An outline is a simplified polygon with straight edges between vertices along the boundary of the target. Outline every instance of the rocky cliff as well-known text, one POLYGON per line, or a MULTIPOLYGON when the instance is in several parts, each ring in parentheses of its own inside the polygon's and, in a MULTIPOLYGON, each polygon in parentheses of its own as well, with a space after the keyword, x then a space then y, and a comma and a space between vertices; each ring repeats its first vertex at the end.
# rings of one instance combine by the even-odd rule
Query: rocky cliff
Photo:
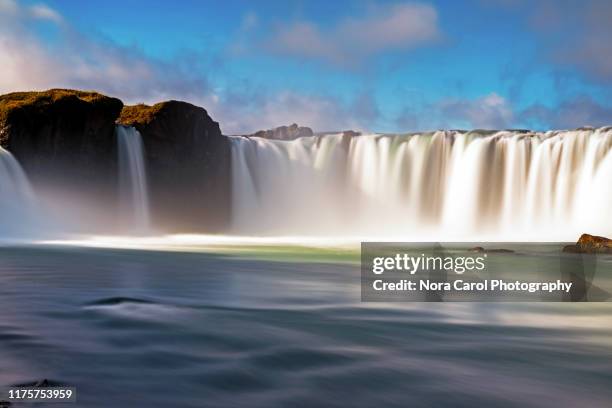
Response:
POLYGON ((153 224, 168 231, 190 231, 207 232, 220 231, 228 226, 230 214, 230 140, 221 134, 218 123, 213 121, 204 109, 184 102, 170 101, 152 105, 124 106, 120 100, 97 93, 60 89, 53 89, 45 92, 19 92, 0 96, 0 145, 11 152, 20 163, 37 190, 55 196, 54 203, 66 207, 65 212, 70 212, 70 206, 87 211, 69 216, 84 221, 97 219, 98 224, 112 223, 118 202, 118 156, 115 130, 117 123, 136 127, 141 133, 144 146, 153 224))
POLYGON ((612 239, 604 237, 587 234, 582 234, 576 244, 564 246, 563 250, 564 252, 577 253, 605 253, 612 254, 612 239))
POLYGON ((308 137, 313 136, 313 132, 311 128, 307 127, 301 127, 294 123, 294 124, 287 126, 282 126, 267 130, 261 130, 249 135, 244 136, 251 137, 259 137, 268 139, 279 140, 293 140, 300 137, 308 137))
POLYGON ((143 105, 127 106, 123 108, 118 123, 136 127, 141 134, 145 148, 149 187, 153 219, 164 227, 184 231, 221 231, 229 224, 230 210, 231 179, 230 144, 228 138, 222 135, 218 123, 212 120, 205 109, 184 102, 168 101, 151 106, 143 105))
POLYGON ((116 147, 114 135, 114 123, 121 111, 123 104, 119 99, 105 96, 95 92, 88 92, 59 89, 54 89, 43 92, 19 92, 0 96, 0 145, 11 152, 23 167, 35 186, 61 192, 67 196, 74 194, 94 202, 101 202, 108 198, 116 181, 116 147))

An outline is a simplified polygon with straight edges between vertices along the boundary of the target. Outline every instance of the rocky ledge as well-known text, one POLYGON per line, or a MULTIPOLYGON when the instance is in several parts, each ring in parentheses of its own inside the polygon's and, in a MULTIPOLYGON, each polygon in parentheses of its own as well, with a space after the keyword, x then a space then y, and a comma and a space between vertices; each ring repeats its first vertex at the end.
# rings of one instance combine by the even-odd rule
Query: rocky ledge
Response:
POLYGON ((301 137, 310 137, 314 135, 312 128, 299 126, 295 123, 288 126, 282 126, 267 130, 261 130, 249 135, 243 135, 249 137, 259 137, 268 139, 279 140, 294 140, 301 137))
POLYGON ((0 96, 0 145, 12 153, 21 164, 30 179, 38 188, 60 194, 65 202, 81 201, 89 207, 106 207, 110 209, 118 204, 118 159, 115 127, 119 124, 136 127, 143 137, 152 216, 157 226, 169 231, 218 231, 228 227, 230 212, 230 140, 222 135, 218 123, 212 120, 205 109, 184 102, 168 101, 149 106, 145 105, 125 106, 121 100, 98 93, 63 89, 53 89, 42 92, 18 92, 0 96))
POLYGON ((11 152, 24 168, 33 182, 56 183, 68 190, 97 194, 99 199, 107 193, 106 187, 116 180, 116 146, 114 137, 115 127, 114 123, 124 105, 119 99, 106 96, 99 93, 61 89, 52 89, 44 92, 17 92, 0 96, 0 145, 11 152))
POLYGON ((229 223, 230 211, 231 168, 230 143, 227 137, 223 136, 218 123, 212 120, 205 109, 185 102, 175 101, 167 101, 150 106, 144 105, 124 106, 117 123, 127 126, 134 126, 141 134, 145 151, 153 216, 159 224, 168 228, 178 228, 182 231, 220 231, 229 223))
POLYGON ((568 245, 563 248, 563 252, 572 253, 601 253, 612 254, 612 239, 604 237, 591 235, 587 234, 583 234, 579 239, 576 244, 568 245))

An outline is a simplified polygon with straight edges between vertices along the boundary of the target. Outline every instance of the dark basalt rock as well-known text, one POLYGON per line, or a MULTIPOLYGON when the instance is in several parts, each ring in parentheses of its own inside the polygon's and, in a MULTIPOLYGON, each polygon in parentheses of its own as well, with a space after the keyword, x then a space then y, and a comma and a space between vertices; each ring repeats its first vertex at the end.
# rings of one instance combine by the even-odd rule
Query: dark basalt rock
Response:
POLYGON ((218 123, 212 120, 205 109, 181 101, 167 101, 152 106, 140 105, 123 107, 118 124, 136 127, 142 136, 146 157, 152 215, 157 225, 169 230, 178 231, 220 231, 228 226, 230 214, 231 174, 230 140, 222 135, 218 123))
POLYGON ((10 151, 21 164, 38 191, 48 191, 58 198, 58 202, 68 204, 77 203, 91 213, 78 215, 83 219, 112 226, 118 199, 118 166, 115 128, 117 123, 134 126, 141 132, 145 148, 151 205, 154 224, 175 231, 218 231, 228 225, 230 212, 230 143, 204 109, 184 102, 170 101, 151 106, 141 105, 124 107, 120 100, 94 92, 60 89, 52 89, 44 92, 18 92, 0 96, 0 146, 10 151))
POLYGON ((108 197, 108 189, 113 187, 116 182, 116 146, 114 132, 114 123, 121 111, 123 104, 119 99, 108 97, 95 92, 89 92, 61 89, 53 89, 42 92, 17 92, 0 96, 0 145, 11 152, 20 163, 33 182, 54 187, 60 186, 80 194, 93 194, 97 200, 108 197))
POLYGON ((50 387, 65 387, 70 386, 63 382, 53 380, 49 380, 45 378, 46 379, 32 381, 23 383, 15 384, 11 387, 19 387, 23 388, 32 387, 38 387, 36 388, 43 387, 41 388, 50 387))
POLYGON ((353 137, 360 136, 361 134, 361 132, 359 132, 351 130, 346 130, 342 132, 343 137, 353 137))
POLYGON ((480 246, 475 247, 471 248, 467 251, 471 252, 480 253, 515 253, 515 251, 510 249, 498 248, 486 249, 480 246))
POLYGON ((362 135, 360 134, 362 133, 351 130, 347 130, 342 132, 342 138, 341 145, 342 145, 344 149, 348 151, 352 138, 357 137, 362 135))
POLYGON ((314 135, 312 129, 308 127, 301 127, 294 123, 288 126, 282 126, 278 127, 268 130, 261 130, 255 133, 244 136, 251 137, 259 137, 268 139, 281 140, 293 140, 302 137, 310 137, 314 135))
POLYGON ((604 237, 591 235, 587 234, 582 234, 577 243, 572 245, 568 245, 563 248, 563 252, 570 253, 601 253, 612 254, 612 239, 604 237))

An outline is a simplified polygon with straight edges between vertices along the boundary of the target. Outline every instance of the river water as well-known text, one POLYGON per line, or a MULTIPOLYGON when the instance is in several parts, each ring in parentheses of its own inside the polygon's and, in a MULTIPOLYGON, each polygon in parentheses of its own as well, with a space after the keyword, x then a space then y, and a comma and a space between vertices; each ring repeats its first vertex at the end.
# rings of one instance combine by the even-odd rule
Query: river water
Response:
POLYGON ((0 386, 31 384, 46 378, 51 384, 77 387, 77 403, 64 405, 72 407, 314 407, 433 406, 542 407, 609 407, 612 403, 612 305, 608 303, 571 304, 567 303, 364 303, 360 302, 359 267, 351 256, 261 256, 234 254, 27 246, 0 248, 0 386))

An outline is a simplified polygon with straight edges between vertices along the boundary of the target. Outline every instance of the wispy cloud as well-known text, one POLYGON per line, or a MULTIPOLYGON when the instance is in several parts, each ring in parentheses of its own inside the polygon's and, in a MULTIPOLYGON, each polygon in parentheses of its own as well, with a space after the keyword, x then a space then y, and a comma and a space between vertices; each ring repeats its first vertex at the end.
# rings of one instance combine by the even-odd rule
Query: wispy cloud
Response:
POLYGON ((59 24, 63 22, 62 16, 54 10, 47 6, 43 4, 39 4, 28 7, 27 10, 32 17, 42 20, 48 20, 59 24))
MULTIPOLYGON (((364 129, 377 112, 376 103, 365 94, 352 101, 345 102, 333 96, 319 95, 301 95, 288 90, 276 92, 262 91, 253 92, 238 82, 220 92, 212 86, 201 63, 202 58, 196 55, 182 55, 170 62, 150 57, 138 48, 121 46, 107 39, 90 37, 79 32, 56 11, 44 5, 24 6, 11 0, 0 0, 0 93, 24 90, 40 90, 55 87, 61 87, 96 90, 122 99, 127 103, 152 103, 169 99, 183 100, 205 107, 228 134, 247 133, 292 122, 308 125, 318 130, 330 130, 350 128, 364 129), (58 40, 51 46, 31 28, 37 23, 50 24, 57 32, 58 40)), ((246 21, 247 27, 257 24, 257 16, 251 15, 246 21)))
POLYGON ((374 117, 378 114, 378 108, 375 101, 367 93, 361 94, 356 98, 348 103, 330 95, 300 94, 290 91, 286 91, 274 93, 241 91, 223 95, 217 100, 208 104, 209 109, 222 124, 225 132, 229 134, 251 133, 255 130, 271 128, 283 124, 288 124, 292 122, 312 127, 315 131, 360 130, 368 130, 374 117))
MULTIPOLYGON (((376 130, 376 124, 394 122, 390 127, 402 131, 438 128, 504 128, 531 125, 541 128, 552 127, 574 128, 579 126, 608 124, 612 115, 612 107, 605 103, 605 96, 598 99, 583 94, 576 96, 572 90, 545 103, 523 102, 527 109, 519 110, 514 106, 511 92, 491 92, 472 99, 460 96, 422 102, 417 107, 407 106, 395 119, 380 110, 377 101, 377 85, 385 81, 352 84, 349 93, 336 89, 297 92, 289 87, 271 91, 263 82, 247 86, 229 73, 224 73, 218 86, 208 68, 211 61, 228 55, 208 55, 192 51, 167 59, 154 58, 135 46, 124 46, 105 38, 85 34, 74 27, 70 20, 48 5, 18 3, 13 0, 0 0, 0 93, 15 91, 61 87, 92 89, 121 98, 127 103, 151 103, 168 99, 180 99, 205 107, 227 134, 246 133, 293 122, 313 127, 317 131, 349 129, 376 130), (51 34, 51 41, 42 35, 51 34)), ((408 51, 435 42, 442 37, 436 9, 426 4, 381 5, 366 16, 341 18, 333 26, 307 21, 282 24, 262 35, 263 23, 255 13, 247 14, 237 29, 238 37, 252 45, 256 43, 275 54, 321 61, 346 69, 347 65, 358 64, 387 51, 408 51)), ((611 48, 600 33, 611 30, 602 20, 612 8, 602 2, 585 8, 578 21, 589 22, 589 26, 564 48, 557 45, 548 56, 561 64, 570 65, 598 80, 612 79, 611 48), (588 37, 597 31, 596 39, 588 37)), ((547 24, 542 35, 553 35, 560 26, 557 17, 544 15, 547 24)), ((379 95, 382 106, 390 107, 389 101, 379 95)))
POLYGON ((381 6, 368 16, 344 18, 331 27, 325 27, 313 21, 297 21, 289 23, 281 23, 267 36, 260 40, 259 46, 271 53, 282 56, 318 60, 344 67, 363 62, 369 57, 389 51, 407 51, 437 42, 442 36, 438 21, 438 15, 436 9, 430 5, 418 3, 381 6))
POLYGON ((608 82, 612 80, 612 26, 610 22, 612 18, 612 2, 604 0, 587 0, 583 1, 567 0, 541 0, 536 2, 525 0, 499 0, 483 2, 488 7, 501 7, 505 11, 519 14, 523 16, 527 27, 534 35, 533 39, 538 45, 539 55, 536 57, 558 66, 576 69, 592 80, 608 82))
POLYGON ((186 55, 170 63, 149 57, 137 48, 120 46, 106 39, 89 37, 75 30, 57 11, 43 4, 25 6, 10 0, 0 0, 0 66, 2 70, 0 77, 0 92, 20 90, 43 89, 51 87, 68 87, 94 89, 124 98, 129 102, 149 102, 170 97, 195 98, 209 91, 207 77, 192 68, 193 64, 186 55), (35 24, 50 24, 57 35, 57 40, 50 44, 40 37, 34 28, 35 24))
POLYGON ((402 131, 460 128, 469 129, 473 128, 488 129, 502 129, 514 126, 515 114, 509 101, 505 98, 493 92, 489 94, 472 99, 444 98, 433 103, 429 103, 417 110, 406 108, 396 117, 396 122, 402 131))
POLYGON ((548 56, 552 62, 576 68, 595 80, 612 81, 612 29, 612 3, 605 1, 593 1, 581 3, 562 1, 553 2, 545 1, 535 8, 530 20, 535 31, 549 48, 548 56))
POLYGON ((512 126, 514 115, 511 107, 509 103, 506 99, 495 93, 492 93, 487 95, 473 100, 465 99, 457 99, 445 100, 438 103, 438 107, 443 117, 450 122, 464 123, 473 128, 498 129, 508 128, 512 126))
POLYGON ((595 127, 608 126, 612 123, 612 106, 606 106, 596 101, 588 95, 579 95, 574 98, 564 101, 558 106, 553 108, 539 104, 535 104, 529 107, 520 113, 520 119, 534 126, 543 126, 547 128, 562 129, 572 129, 581 126, 591 126, 595 127))
POLYGON ((600 102, 585 94, 576 95, 563 101, 556 106, 550 106, 539 103, 532 104, 523 109, 516 109, 509 100, 495 93, 491 93, 474 99, 444 99, 417 109, 404 108, 396 119, 397 126, 404 131, 417 130, 429 130, 454 128, 471 129, 475 128, 490 129, 527 128, 544 130, 553 129, 573 129, 585 126, 599 127, 610 125, 612 116, 612 106, 600 102))

